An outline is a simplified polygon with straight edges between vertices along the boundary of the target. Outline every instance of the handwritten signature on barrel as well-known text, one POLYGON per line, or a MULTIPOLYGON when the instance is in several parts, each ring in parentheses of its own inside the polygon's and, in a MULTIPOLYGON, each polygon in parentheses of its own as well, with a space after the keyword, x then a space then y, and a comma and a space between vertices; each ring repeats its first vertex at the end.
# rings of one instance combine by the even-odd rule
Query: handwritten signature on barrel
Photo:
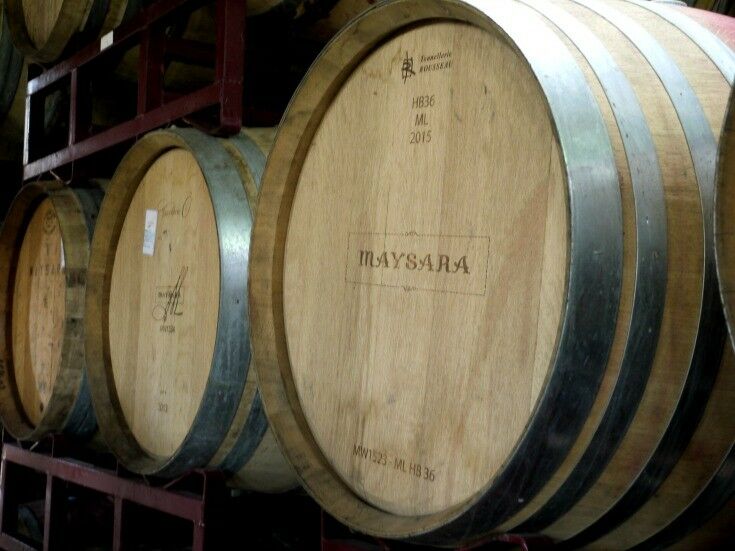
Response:
POLYGON ((188 266, 184 266, 179 275, 173 290, 169 294, 165 306, 158 304, 154 306, 152 314, 154 319, 157 321, 166 322, 169 316, 180 316, 184 313, 178 310, 181 296, 181 290, 186 276, 188 272, 188 266))

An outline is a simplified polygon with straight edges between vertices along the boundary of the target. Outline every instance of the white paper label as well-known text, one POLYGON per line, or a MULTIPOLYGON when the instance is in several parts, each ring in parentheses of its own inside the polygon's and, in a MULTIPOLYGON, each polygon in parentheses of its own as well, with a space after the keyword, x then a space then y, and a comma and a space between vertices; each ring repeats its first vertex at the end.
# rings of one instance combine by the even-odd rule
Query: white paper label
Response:
POLYGON ((156 232, 157 225, 158 211, 154 209, 147 209, 146 212, 143 243, 143 254, 147 256, 153 256, 155 248, 156 232))
POLYGON ((62 239, 60 242, 60 266, 61 270, 64 270, 65 266, 65 255, 63 241, 62 239))
POLYGON ((100 52, 106 49, 112 45, 114 41, 114 31, 111 31, 100 38, 100 52))

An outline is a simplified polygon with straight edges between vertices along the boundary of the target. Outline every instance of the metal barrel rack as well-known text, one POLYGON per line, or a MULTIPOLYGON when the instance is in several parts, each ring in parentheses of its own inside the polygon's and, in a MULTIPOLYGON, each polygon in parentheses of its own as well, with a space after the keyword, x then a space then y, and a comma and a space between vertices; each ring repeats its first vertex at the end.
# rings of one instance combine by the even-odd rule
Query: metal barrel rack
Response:
POLYGON ((189 523, 191 537, 189 546, 194 551, 204 551, 227 495, 222 473, 200 470, 157 487, 141 477, 131 479, 123 476, 120 468, 106 469, 77 459, 68 453, 75 448, 62 437, 52 437, 35 445, 44 452, 23 448, 20 444, 4 443, 0 471, 0 547, 9 551, 32 551, 40 548, 44 551, 73 549, 68 531, 67 512, 70 500, 78 495, 79 488, 90 490, 112 502, 112 531, 109 535, 113 551, 120 551, 128 548, 126 543, 138 528, 131 519, 130 509, 134 504, 189 523), (30 534, 23 535, 19 529, 20 508, 33 499, 33 490, 39 486, 30 482, 34 476, 45 486, 42 501, 41 542, 34 541, 30 534))
MULTIPOLYGON (((292 530, 311 532, 290 541, 284 548, 329 551, 430 551, 434 548, 378 539, 353 532, 323 511, 319 511, 308 497, 297 493, 283 496, 248 495, 245 507, 232 498, 223 474, 216 471, 196 470, 172 481, 152 480, 126 472, 110 455, 90 452, 63 436, 52 436, 26 448, 21 443, 10 441, 4 443, 0 463, 0 548, 9 551, 80 551, 79 542, 69 534, 99 522, 96 546, 102 537, 113 551, 123 551, 149 543, 144 536, 153 530, 164 531, 162 521, 141 521, 140 510, 145 508, 145 515, 167 516, 178 523, 168 523, 169 530, 176 529, 178 534, 157 533, 157 538, 173 538, 181 547, 193 551, 217 551, 223 549, 260 549, 273 548, 272 526, 266 526, 250 514, 267 498, 277 507, 270 509, 274 524, 282 523, 292 530), (68 511, 75 501, 80 501, 80 492, 95 495, 91 507, 107 509, 106 523, 92 517, 89 505, 82 513, 86 517, 75 524, 68 511), (40 520, 34 537, 21 527, 22 513, 34 505, 40 520)), ((499 551, 514 549, 526 551, 545 551, 553 549, 551 541, 545 538, 514 535, 499 535, 482 542, 462 547, 455 551, 499 551)), ((26 512, 25 519, 33 514, 26 512)))

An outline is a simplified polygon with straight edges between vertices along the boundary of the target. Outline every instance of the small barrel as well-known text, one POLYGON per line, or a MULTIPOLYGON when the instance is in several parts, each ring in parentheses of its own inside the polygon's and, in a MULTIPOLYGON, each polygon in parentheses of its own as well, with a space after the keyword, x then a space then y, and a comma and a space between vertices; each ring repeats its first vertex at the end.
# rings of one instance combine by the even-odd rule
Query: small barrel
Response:
MULTIPOLYGON (((573 548, 633 546, 652 536, 687 509, 727 461, 735 425, 734 381, 715 274, 713 217, 716 149, 735 72, 733 51, 681 6, 634 0, 515 0, 492 2, 398 0, 377 4, 337 35, 308 72, 285 114, 264 175, 252 243, 250 294, 253 350, 261 393, 275 436, 306 487, 327 511, 359 531, 447 546, 463 544, 493 532, 542 533, 573 548)), ((734 22, 719 16, 723 29, 734 22)))
POLYGON ((259 180, 273 133, 272 129, 252 129, 226 142, 190 129, 174 129, 148 134, 131 149, 117 169, 101 209, 91 253, 87 297, 87 350, 91 389, 102 435, 124 466, 138 473, 174 476, 193 468, 212 466, 233 473, 233 483, 253 489, 276 491, 292 488, 296 481, 269 433, 250 359, 247 283, 251 211, 257 199, 259 180))
POLYGON ((5 0, 9 27, 16 45, 30 61, 41 63, 53 62, 62 56, 70 46, 79 47, 116 27, 137 12, 145 0, 5 0))
POLYGON ((31 183, 23 187, 11 205, 0 233, 0 321, 4 338, 0 347, 0 414, 3 424, 12 435, 23 440, 35 440, 49 433, 62 432, 82 438, 91 436, 96 427, 85 371, 84 336, 84 303, 87 262, 97 211, 104 192, 100 188, 72 189, 59 182, 31 183))

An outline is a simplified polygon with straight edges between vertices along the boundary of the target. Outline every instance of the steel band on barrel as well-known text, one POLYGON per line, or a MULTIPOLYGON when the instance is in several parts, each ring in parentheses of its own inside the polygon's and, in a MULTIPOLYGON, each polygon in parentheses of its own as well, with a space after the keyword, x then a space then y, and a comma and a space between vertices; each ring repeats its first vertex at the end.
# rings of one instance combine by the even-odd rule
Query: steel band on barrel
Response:
POLYGON ((666 206, 658 155, 647 121, 632 85, 601 41, 583 24, 564 10, 549 2, 534 0, 522 0, 543 15, 561 30, 586 59, 602 86, 618 126, 629 165, 635 205, 636 233, 636 271, 632 315, 618 380, 605 413, 587 449, 565 482, 542 508, 516 529, 522 531, 539 531, 570 509, 594 483, 613 455, 633 418, 644 391, 657 346, 666 297, 667 255, 666 206))
POLYGON ((704 263, 702 303, 697 337, 685 386, 667 430, 643 471, 619 501, 596 522, 569 540, 569 545, 582 546, 594 540, 618 526, 637 511, 655 492, 674 467, 697 425, 706 404, 718 370, 725 333, 723 316, 719 300, 714 260, 713 208, 717 147, 716 141, 698 98, 684 74, 662 46, 642 26, 608 4, 595 0, 573 0, 596 13, 618 29, 630 40, 646 59, 659 77, 668 94, 677 113, 691 153, 699 189, 703 215, 704 237, 704 263))

